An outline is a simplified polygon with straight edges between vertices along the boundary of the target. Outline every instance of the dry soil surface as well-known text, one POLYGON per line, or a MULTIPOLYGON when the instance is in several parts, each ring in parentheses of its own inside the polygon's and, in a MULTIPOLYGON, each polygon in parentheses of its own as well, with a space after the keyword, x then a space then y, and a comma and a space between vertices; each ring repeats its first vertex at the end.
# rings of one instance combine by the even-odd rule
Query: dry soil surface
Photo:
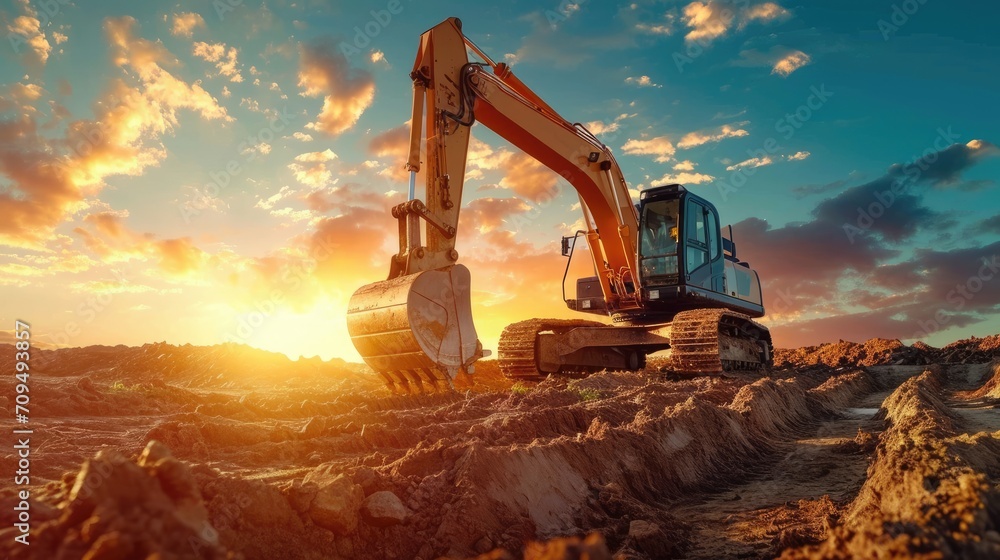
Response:
MULTIPOLYGON (((30 485, 12 485, 19 461, 10 434, 0 457, 0 549, 7 558, 69 559, 190 558, 587 558, 873 558, 877 557, 1000 558, 1000 397, 999 336, 961 341, 941 349, 882 340, 779 351, 776 368, 765 376, 735 375, 677 380, 652 365, 643 373, 602 372, 580 380, 550 379, 537 385, 510 385, 489 361, 481 366, 473 390, 421 396, 393 396, 363 366, 314 360, 289 361, 282 356, 231 345, 198 347, 158 344, 35 351, 30 380, 30 421, 30 458, 30 485), (30 546, 17 543, 18 490, 30 489, 30 546)), ((5 418, 14 418, 14 383, 0 396, 5 418)), ((14 347, 0 345, 0 368, 13 370, 14 347)))

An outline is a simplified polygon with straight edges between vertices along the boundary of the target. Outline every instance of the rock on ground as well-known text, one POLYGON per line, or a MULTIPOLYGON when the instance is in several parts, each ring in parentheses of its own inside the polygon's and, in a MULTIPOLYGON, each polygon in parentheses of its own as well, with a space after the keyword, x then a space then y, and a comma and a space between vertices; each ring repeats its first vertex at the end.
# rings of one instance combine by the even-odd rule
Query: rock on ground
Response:
POLYGON ((380 491, 372 494, 364 501, 361 511, 363 520, 370 525, 378 527, 386 527, 402 523, 410 513, 397 496, 390 491, 380 491))
MULTIPOLYGON (((363 490, 344 475, 339 475, 333 478, 319 477, 318 489, 309 509, 309 516, 315 524, 331 531, 339 535, 346 535, 351 533, 357 528, 359 513, 364 497, 363 490)), ((315 481, 307 477, 306 483, 315 481)))

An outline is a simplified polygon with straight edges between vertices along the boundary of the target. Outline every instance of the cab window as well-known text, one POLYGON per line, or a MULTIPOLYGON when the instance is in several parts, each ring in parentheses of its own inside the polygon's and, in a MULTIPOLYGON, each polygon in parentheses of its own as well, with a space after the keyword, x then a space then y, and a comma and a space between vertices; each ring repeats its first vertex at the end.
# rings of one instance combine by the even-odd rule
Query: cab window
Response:
POLYGON ((640 246, 639 251, 642 276, 646 278, 657 277, 676 277, 678 270, 678 213, 679 205, 677 200, 666 200, 648 203, 643 208, 640 226, 640 246))
POLYGON ((708 262, 709 253, 708 240, 708 226, 706 222, 707 211, 703 205, 690 200, 687 205, 686 222, 686 250, 685 254, 686 272, 690 274, 708 262))

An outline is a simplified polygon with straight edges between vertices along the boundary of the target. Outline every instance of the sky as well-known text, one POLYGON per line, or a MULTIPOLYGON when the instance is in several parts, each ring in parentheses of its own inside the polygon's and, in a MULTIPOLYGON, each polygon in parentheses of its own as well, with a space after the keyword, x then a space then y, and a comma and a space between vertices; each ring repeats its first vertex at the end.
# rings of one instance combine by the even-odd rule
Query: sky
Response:
MULTIPOLYGON (((716 204, 724 224, 732 224, 739 256, 758 269, 775 344, 786 347, 880 336, 940 345, 965 337, 1000 333, 1000 149, 1000 141, 998 5, 983 2, 926 0, 809 2, 687 1, 474 3, 397 0, 368 2, 224 0, 177 2, 2 0, 0 15, 0 186, 0 329, 9 337, 15 320, 28 321, 38 342, 59 345, 238 342, 287 354, 358 360, 344 324, 348 297, 361 285, 385 278, 398 240, 389 209, 406 198, 405 154, 411 98, 410 70, 421 33, 451 15, 462 18, 464 32, 493 59, 509 63, 518 76, 569 121, 585 123, 617 156, 634 197, 644 188, 677 182, 716 204)), ((504 325, 531 317, 573 317, 561 300, 560 237, 578 229, 582 219, 573 187, 482 125, 474 125, 457 249, 472 273, 474 318, 485 347, 493 349, 504 325)), ((570 278, 592 274, 592 265, 577 255, 570 278)))

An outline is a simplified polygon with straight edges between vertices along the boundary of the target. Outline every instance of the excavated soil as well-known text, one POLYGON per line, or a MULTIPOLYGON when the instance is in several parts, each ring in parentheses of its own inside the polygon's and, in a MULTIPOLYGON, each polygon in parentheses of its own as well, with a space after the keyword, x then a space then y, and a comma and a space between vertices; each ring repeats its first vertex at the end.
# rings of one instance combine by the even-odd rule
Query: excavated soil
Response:
MULTIPOLYGON (((394 397, 363 367, 346 363, 299 360, 237 346, 179 347, 161 344, 35 351, 31 382, 30 546, 15 543, 18 499, 8 476, 0 495, 0 548, 8 558, 387 558, 751 558, 1000 557, 1000 412, 1000 365, 988 363, 1000 353, 1000 336, 961 341, 940 349, 881 340, 777 351, 776 368, 765 377, 744 375, 676 380, 652 365, 643 373, 601 372, 581 380, 550 379, 536 385, 508 383, 488 361, 479 369, 476 386, 460 393, 394 397)), ((19 458, 5 445, 0 469, 13 475, 19 458)), ((11 369, 15 349, 0 344, 0 366, 11 369)), ((7 417, 13 416, 14 391, 0 397, 7 417)))

